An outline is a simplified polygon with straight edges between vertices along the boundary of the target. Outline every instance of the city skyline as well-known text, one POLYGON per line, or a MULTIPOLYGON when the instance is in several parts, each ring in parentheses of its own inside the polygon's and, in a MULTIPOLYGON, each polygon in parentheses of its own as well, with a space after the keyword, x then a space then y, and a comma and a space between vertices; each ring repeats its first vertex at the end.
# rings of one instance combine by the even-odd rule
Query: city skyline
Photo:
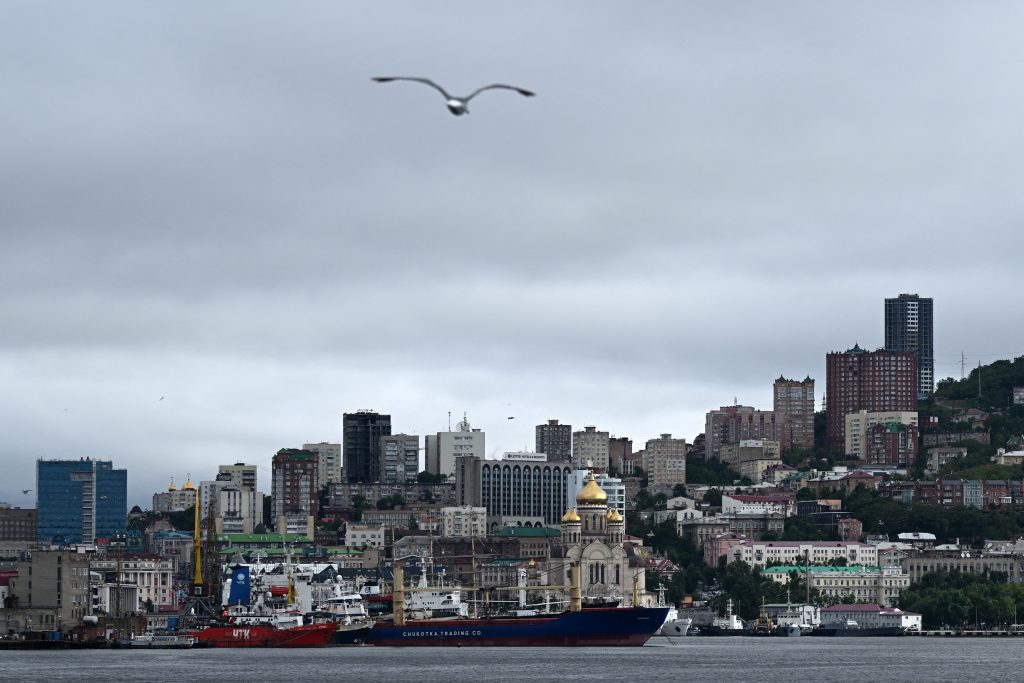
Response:
POLYGON ((883 301, 909 291, 934 300, 935 381, 1017 355, 1024 322, 1013 313, 1024 201, 1015 185, 1024 172, 1019 76, 1024 18, 1004 7, 924 3, 832 7, 810 2, 737 8, 689 3, 643 5, 546 3, 509 6, 325 3, 262 8, 185 2, 170 5, 10 6, 0 29, 5 65, 0 202, 0 407, 1 501, 33 505, 35 459, 107 459, 128 471, 129 502, 144 505, 173 478, 213 479, 216 464, 254 463, 267 489, 274 452, 310 443, 342 441, 342 413, 370 409, 393 416, 393 431, 427 437, 467 419, 486 433, 487 456, 533 448, 536 426, 554 418, 578 431, 590 424, 640 445, 666 432, 692 443, 708 411, 735 403, 771 411, 774 379, 813 377, 820 407, 828 352, 884 346, 883 301), (472 115, 453 117, 423 89, 379 86, 369 79, 378 74, 425 75, 460 93, 484 83, 513 83, 538 94, 530 99, 498 92, 473 100, 472 115))

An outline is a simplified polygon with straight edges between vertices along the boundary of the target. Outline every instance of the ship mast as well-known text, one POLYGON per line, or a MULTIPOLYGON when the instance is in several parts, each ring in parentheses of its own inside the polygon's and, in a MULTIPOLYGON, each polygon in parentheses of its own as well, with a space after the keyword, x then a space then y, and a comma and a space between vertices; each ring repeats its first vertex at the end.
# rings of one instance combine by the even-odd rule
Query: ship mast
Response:
POLYGON ((203 579, 201 559, 202 559, 201 544, 200 504, 199 489, 195 488, 194 525, 194 569, 193 596, 203 596, 203 579))

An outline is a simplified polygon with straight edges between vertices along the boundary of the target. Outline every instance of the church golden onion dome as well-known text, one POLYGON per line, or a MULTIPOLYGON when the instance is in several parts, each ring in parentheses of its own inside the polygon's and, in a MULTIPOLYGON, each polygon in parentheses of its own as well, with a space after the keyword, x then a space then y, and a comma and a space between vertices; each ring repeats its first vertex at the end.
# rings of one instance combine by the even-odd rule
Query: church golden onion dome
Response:
POLYGON ((582 521, 580 517, 574 508, 569 510, 562 516, 561 521, 563 523, 578 523, 582 521))
POLYGON ((167 491, 169 492, 173 492, 177 490, 177 488, 174 483, 172 478, 170 485, 168 487, 167 491))
POLYGON ((589 475, 586 483, 576 497, 576 501, 578 505, 607 505, 607 495, 596 482, 593 471, 589 475))
POLYGON ((190 479, 189 480, 188 479, 184 485, 183 484, 182 490, 196 490, 197 487, 192 483, 190 479))
POLYGON ((607 520, 612 523, 622 523, 623 519, 622 515, 618 511, 613 509, 609 512, 607 516, 607 520))

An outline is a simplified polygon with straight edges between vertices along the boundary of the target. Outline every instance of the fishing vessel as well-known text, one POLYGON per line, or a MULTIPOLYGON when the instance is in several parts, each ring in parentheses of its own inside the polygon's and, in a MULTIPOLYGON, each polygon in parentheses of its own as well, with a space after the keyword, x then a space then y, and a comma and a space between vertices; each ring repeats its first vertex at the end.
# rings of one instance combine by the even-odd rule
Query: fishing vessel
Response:
POLYGON ((512 615, 477 618, 422 619, 409 620, 405 619, 402 567, 395 567, 394 617, 390 620, 376 622, 366 635, 366 643, 379 646, 609 646, 641 646, 665 623, 669 607, 583 608, 579 585, 579 566, 571 567, 570 610, 555 614, 512 615))

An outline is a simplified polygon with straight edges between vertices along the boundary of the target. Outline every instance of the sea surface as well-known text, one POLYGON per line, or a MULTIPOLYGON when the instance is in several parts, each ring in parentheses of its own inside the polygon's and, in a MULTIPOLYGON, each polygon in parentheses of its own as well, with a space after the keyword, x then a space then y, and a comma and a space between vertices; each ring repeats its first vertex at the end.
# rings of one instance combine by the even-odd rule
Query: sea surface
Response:
POLYGON ((747 682, 751 683, 856 681, 860 683, 935 681, 1024 681, 1024 639, 930 638, 718 638, 688 637, 669 643, 656 641, 642 648, 407 648, 351 647, 285 650, 206 649, 183 651, 162 650, 20 651, 0 652, 0 681, 165 681, 234 683, 244 681, 309 681, 453 683, 466 682, 606 681, 747 682))

